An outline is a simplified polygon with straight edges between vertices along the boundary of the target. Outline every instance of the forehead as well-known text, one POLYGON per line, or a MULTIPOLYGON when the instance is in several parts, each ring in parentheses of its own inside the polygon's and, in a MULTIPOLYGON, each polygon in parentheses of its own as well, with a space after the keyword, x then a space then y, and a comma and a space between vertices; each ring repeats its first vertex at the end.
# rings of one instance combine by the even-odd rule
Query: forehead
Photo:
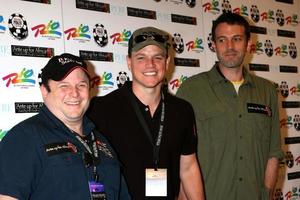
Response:
POLYGON ((79 79, 80 80, 88 80, 89 78, 90 77, 86 74, 88 73, 83 70, 84 69, 78 68, 76 68, 74 69, 65 76, 65 78, 64 78, 60 81, 57 82, 71 82, 79 79))
POLYGON ((156 54, 165 54, 165 50, 160 48, 159 46, 152 44, 150 45, 148 45, 138 50, 139 51, 132 52, 132 55, 143 54, 141 53, 146 54, 151 54, 149 53, 153 54, 151 53, 156 54))
POLYGON ((236 24, 221 23, 216 27, 215 34, 217 37, 231 35, 245 35, 245 30, 244 26, 236 24))

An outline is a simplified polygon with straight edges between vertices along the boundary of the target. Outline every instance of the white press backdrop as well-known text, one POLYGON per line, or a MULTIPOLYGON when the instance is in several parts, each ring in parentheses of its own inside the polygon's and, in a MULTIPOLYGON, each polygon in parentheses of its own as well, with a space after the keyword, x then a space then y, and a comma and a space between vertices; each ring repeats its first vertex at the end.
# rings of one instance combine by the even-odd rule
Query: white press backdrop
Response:
POLYGON ((118 88, 127 80, 132 79, 125 62, 127 51, 127 42, 132 32, 136 29, 143 26, 153 26, 163 29, 169 33, 171 37, 173 59, 170 72, 168 76, 168 87, 171 93, 175 93, 185 79, 194 74, 210 69, 216 60, 215 54, 210 48, 210 34, 212 21, 224 11, 231 11, 247 17, 252 26, 252 32, 253 46, 247 57, 252 72, 273 81, 278 84, 278 89, 281 124, 282 146, 287 158, 281 163, 275 199, 284 199, 289 200, 300 199, 300 81, 299 71, 300 57, 297 53, 300 47, 300 2, 296 0, 180 0, 151 0, 147 1, 131 0, 97 0, 93 1, 81 0, 31 0, 27 1, 17 0, 0 0, 0 141, 10 128, 19 122, 37 113, 42 101, 39 89, 39 81, 38 74, 51 56, 66 52, 82 56, 89 61, 89 66, 93 72, 92 77, 93 95, 104 95, 118 88))

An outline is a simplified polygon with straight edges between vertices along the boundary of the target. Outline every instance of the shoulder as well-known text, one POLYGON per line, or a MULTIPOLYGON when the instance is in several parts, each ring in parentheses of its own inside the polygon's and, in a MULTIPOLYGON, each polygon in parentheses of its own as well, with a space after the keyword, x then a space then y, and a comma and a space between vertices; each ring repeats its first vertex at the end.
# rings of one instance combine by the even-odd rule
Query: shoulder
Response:
POLYGON ((37 127, 39 127, 43 124, 40 117, 40 114, 38 114, 36 115, 31 117, 24 120, 17 124, 13 127, 12 128, 9 132, 13 132, 20 133, 29 134, 28 137, 30 137, 32 131, 34 131, 33 133, 37 132, 33 130, 37 130, 37 127))
POLYGON ((168 93, 166 95, 166 104, 170 106, 171 107, 175 107, 173 108, 177 110, 178 111, 182 111, 184 112, 192 109, 192 107, 190 103, 186 100, 181 98, 168 93))
POLYGON ((90 104, 90 109, 104 108, 108 105, 107 104, 111 105, 118 104, 123 97, 123 95, 119 88, 118 89, 111 92, 104 96, 96 96, 91 99, 90 104))
POLYGON ((202 72, 197 74, 196 74, 189 77, 187 80, 183 82, 183 86, 185 84, 198 84, 200 82, 206 81, 206 80, 208 77, 208 72, 202 72))
POLYGON ((259 89, 269 90, 272 91, 276 91, 276 86, 275 82, 272 82, 272 81, 259 76, 254 75, 250 74, 250 76, 256 88, 257 87, 259 89))
POLYGON ((209 72, 201 72, 203 73, 196 74, 191 76, 184 81, 180 86, 177 92, 177 95, 181 96, 182 93, 190 93, 194 91, 198 88, 201 87, 205 87, 206 84, 208 84, 209 74, 209 72))
POLYGON ((38 113, 37 115, 36 115, 25 120, 17 124, 9 130, 1 142, 1 146, 2 144, 4 149, 5 148, 9 146, 10 146, 16 149, 23 149, 25 148, 29 150, 30 149, 37 145, 38 136, 39 131, 43 125, 42 124, 38 113))

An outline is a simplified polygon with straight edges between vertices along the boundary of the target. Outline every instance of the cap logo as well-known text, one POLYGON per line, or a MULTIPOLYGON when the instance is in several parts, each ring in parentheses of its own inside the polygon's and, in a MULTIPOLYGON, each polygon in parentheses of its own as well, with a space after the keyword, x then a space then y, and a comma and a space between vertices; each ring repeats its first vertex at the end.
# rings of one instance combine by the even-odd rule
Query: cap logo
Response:
POLYGON ((68 58, 58 58, 59 64, 60 62, 63 66, 64 65, 71 62, 76 63, 82 66, 83 64, 84 63, 68 58))

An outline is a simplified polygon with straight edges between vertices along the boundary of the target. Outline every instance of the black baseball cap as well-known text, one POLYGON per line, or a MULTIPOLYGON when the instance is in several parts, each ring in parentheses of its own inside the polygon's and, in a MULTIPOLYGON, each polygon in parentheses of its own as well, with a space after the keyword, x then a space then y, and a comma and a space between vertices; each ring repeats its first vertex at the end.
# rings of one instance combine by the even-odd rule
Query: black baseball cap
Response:
POLYGON ((84 61, 84 60, 77 56, 67 53, 63 53, 63 54, 55 56, 50 59, 46 65, 42 70, 41 75, 42 84, 44 84, 50 79, 56 81, 60 81, 62 80, 70 74, 74 69, 79 68, 83 70, 88 76, 90 78, 89 73, 88 75, 87 65, 84 61))

